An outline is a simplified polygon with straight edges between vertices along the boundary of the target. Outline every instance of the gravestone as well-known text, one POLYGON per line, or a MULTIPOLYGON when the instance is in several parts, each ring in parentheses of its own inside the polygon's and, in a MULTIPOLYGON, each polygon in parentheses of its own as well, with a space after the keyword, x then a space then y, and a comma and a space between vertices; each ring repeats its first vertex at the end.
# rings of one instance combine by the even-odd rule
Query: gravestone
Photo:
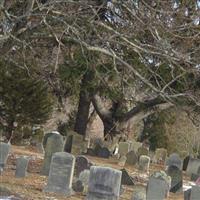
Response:
POLYGON ((89 200, 101 200, 99 199, 106 200, 118 200, 119 198, 120 192, 121 178, 122 172, 118 170, 107 167, 92 166, 90 170, 89 184, 88 189, 88 193, 86 199, 89 200))
POLYGON ((56 133, 52 134, 47 138, 47 141, 45 145, 45 152, 43 164, 41 172, 41 176, 42 175, 48 176, 49 175, 49 171, 52 157, 53 154, 57 152, 61 152, 63 151, 63 147, 64 143, 63 140, 63 136, 59 135, 61 134, 54 134, 56 133))
POLYGON ((139 159, 139 170, 140 170, 144 172, 148 172, 149 170, 150 161, 150 157, 143 155, 141 155, 139 159))
POLYGON ((161 164, 165 163, 167 155, 167 150, 163 148, 157 148, 155 152, 155 157, 154 155, 153 161, 154 163, 161 164))
POLYGON ((102 148, 100 148, 97 154, 98 157, 105 158, 109 158, 110 156, 110 150, 109 152, 108 148, 104 147, 102 148))
POLYGON ((190 200, 191 193, 191 189, 187 189, 189 190, 184 191, 184 200, 190 200))
POLYGON ((76 177, 79 177, 80 173, 85 170, 87 169, 91 169, 90 168, 92 165, 87 158, 88 157, 82 156, 78 156, 76 157, 75 166, 75 173, 76 177))
POLYGON ((171 185, 170 192, 173 192, 174 193, 182 191, 183 180, 182 171, 177 167, 172 165, 168 167, 167 171, 167 175, 171 177, 171 185))
POLYGON ((118 165, 122 167, 124 167, 126 162, 127 158, 126 156, 122 156, 122 158, 121 156, 118 162, 118 165))
POLYGON ((60 133, 56 131, 51 131, 53 132, 47 133, 45 134, 43 138, 42 143, 44 150, 45 150, 48 138, 51 137, 51 136, 57 134, 55 135, 60 135, 60 133))
POLYGON ((163 200, 168 196, 171 182, 171 178, 168 176, 167 176, 165 172, 161 171, 160 172, 156 172, 153 174, 151 176, 147 185, 147 196, 146 200, 163 200))
POLYGON ((183 162, 179 156, 178 154, 174 153, 170 155, 166 162, 166 166, 171 166, 172 165, 176 166, 181 170, 182 170, 183 162))
POLYGON ((77 180, 76 182, 72 183, 72 187, 73 191, 78 192, 83 192, 84 190, 84 186, 82 182, 83 181, 77 180))
POLYGON ((88 185, 89 182, 90 170, 85 170, 81 172, 78 179, 85 185, 88 185))
POLYGON ((146 200, 146 187, 141 185, 137 185, 133 187, 135 188, 134 189, 131 200, 146 200))
POLYGON ((126 164, 131 165, 135 165, 136 164, 138 160, 138 156, 137 155, 134 151, 133 149, 132 151, 128 152, 126 156, 127 160, 126 159, 126 164))
POLYGON ((0 142, 0 171, 4 171, 3 170, 6 164, 8 156, 10 149, 10 145, 6 143, 0 142))
POLYGON ((133 150, 136 152, 138 152, 138 150, 141 146, 142 148, 142 143, 134 141, 132 141, 131 144, 130 151, 133 150))
POLYGON ((193 186, 192 186, 190 198, 190 200, 199 200, 200 198, 200 186, 195 186, 197 185, 193 186))
POLYGON ((186 172, 186 174, 191 176, 193 174, 197 174, 198 172, 198 170, 200 166, 200 159, 192 158, 190 158, 186 172))
POLYGON ((26 176, 27 175, 27 171, 28 163, 30 158, 29 158, 26 156, 22 156, 18 158, 17 157, 16 166, 15 177, 20 178, 22 178, 26 176))
POLYGON ((74 155, 78 155, 85 151, 86 149, 85 144, 86 146, 83 136, 73 131, 70 131, 67 136, 64 147, 64 151, 70 153, 74 155))
POLYGON ((138 158, 139 160, 140 156, 144 155, 148 156, 149 152, 148 148, 141 146, 143 147, 139 147, 137 152, 138 158))
POLYGON ((119 142, 119 149, 118 153, 122 156, 126 155, 130 150, 130 148, 131 144, 128 142, 119 142))
POLYGON ((74 171, 75 161, 75 157, 72 155, 68 153, 64 152, 59 152, 54 154, 53 153, 50 169, 47 186, 45 187, 44 192, 52 192, 64 194, 68 196, 70 196, 73 192, 72 187, 72 183, 74 171))
POLYGON ((135 185, 135 183, 134 179, 130 176, 126 170, 127 169, 121 169, 122 172, 121 185, 135 185))
POLYGON ((183 161, 183 166, 182 170, 185 171, 187 170, 187 168, 189 161, 191 157, 191 155, 190 157, 189 155, 185 157, 183 161))

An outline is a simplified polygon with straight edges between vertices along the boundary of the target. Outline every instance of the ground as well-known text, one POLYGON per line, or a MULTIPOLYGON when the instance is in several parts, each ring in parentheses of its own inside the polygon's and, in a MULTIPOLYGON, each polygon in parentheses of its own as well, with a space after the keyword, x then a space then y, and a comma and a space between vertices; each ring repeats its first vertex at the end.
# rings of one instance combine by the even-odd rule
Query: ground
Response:
MULTIPOLYGON (((16 196, 20 195, 24 200, 83 200, 86 196, 83 194, 76 194, 70 197, 60 196, 53 194, 47 194, 43 193, 43 189, 47 182, 47 178, 43 176, 40 176, 39 172, 42 164, 43 156, 42 154, 36 152, 34 148, 28 147, 22 147, 12 146, 12 151, 9 157, 7 166, 0 178, 1 187, 6 188, 10 191, 12 191, 12 194, 16 196), (24 155, 31 156, 31 161, 28 168, 28 176, 25 178, 15 178, 14 174, 15 172, 15 167, 16 157, 20 155, 24 155)), ((114 159, 105 159, 87 156, 93 163, 103 166, 107 166, 118 169, 122 168, 117 164, 117 160, 113 158, 114 159)), ((125 166, 126 170, 132 175, 137 178, 137 185, 145 185, 147 181, 148 176, 144 174, 140 174, 137 169, 131 166, 125 166)), ((122 195, 119 200, 130 200, 136 186, 126 186, 122 195)), ((174 194, 170 193, 168 200, 183 200, 183 193, 178 194, 174 194)), ((150 165, 150 175, 154 171, 159 170, 163 170, 165 166, 157 165, 150 165)), ((188 178, 184 173, 184 182, 187 182, 188 178)), ((0 197, 7 194, 1 193, 0 197)))

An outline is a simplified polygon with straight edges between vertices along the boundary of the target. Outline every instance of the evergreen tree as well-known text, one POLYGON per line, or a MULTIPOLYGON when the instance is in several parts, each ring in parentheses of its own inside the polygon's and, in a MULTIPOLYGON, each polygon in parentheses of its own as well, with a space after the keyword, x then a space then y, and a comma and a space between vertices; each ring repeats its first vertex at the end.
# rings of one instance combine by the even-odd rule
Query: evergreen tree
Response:
POLYGON ((18 127, 26 125, 42 124, 48 119, 50 114, 52 110, 53 103, 52 98, 44 81, 35 76, 32 70, 29 70, 17 67, 9 63, 4 63, 0 62, 0 123, 4 128, 6 132, 6 136, 8 140, 11 140, 14 130, 17 124, 18 127))

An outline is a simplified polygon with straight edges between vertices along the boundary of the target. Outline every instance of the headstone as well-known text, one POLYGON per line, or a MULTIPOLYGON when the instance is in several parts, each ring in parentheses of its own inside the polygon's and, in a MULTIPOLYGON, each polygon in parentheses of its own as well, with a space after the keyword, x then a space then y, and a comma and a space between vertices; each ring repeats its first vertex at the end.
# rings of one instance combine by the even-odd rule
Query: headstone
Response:
POLYGON ((170 155, 166 162, 166 166, 168 166, 168 167, 172 165, 177 166, 181 171, 182 169, 183 161, 181 159, 178 154, 174 153, 170 155))
POLYGON ((187 168, 189 161, 191 157, 192 156, 186 156, 183 161, 183 166, 182 170, 185 171, 187 170, 187 168))
POLYGON ((136 164, 138 160, 138 156, 137 155, 134 151, 133 149, 132 151, 128 152, 126 156, 127 157, 126 164, 131 165, 135 165, 136 164))
POLYGON ((104 147, 102 148, 100 148, 98 152, 97 156, 103 158, 109 158, 110 156, 110 150, 109 152, 108 148, 104 147))
POLYGON ((168 167, 167 171, 167 175, 171 177, 171 185, 170 192, 177 193, 175 192, 180 192, 182 191, 183 179, 182 175, 182 171, 176 166, 171 165, 171 166, 168 167))
POLYGON ((67 136, 64 147, 64 151, 70 153, 74 155, 78 155, 82 153, 83 152, 85 148, 85 144, 83 136, 73 131, 70 131, 67 136))
POLYGON ((135 185, 135 183, 134 179, 130 176, 126 170, 127 169, 123 169, 121 170, 122 172, 121 185, 135 185))
POLYGON ((89 182, 90 170, 85 170, 81 172, 78 179, 85 185, 88 185, 89 182))
POLYGON ((96 156, 97 156, 99 152, 103 147, 99 144, 97 143, 94 148, 95 157, 96 156))
POLYGON ((78 180, 72 184, 72 187, 73 191, 78 192, 83 192, 84 190, 84 186, 82 182, 83 181, 78 180))
POLYGON ((138 150, 141 146, 142 148, 142 143, 134 141, 132 141, 131 145, 130 150, 135 150, 133 151, 138 152, 138 150))
POLYGON ((141 155, 139 159, 139 170, 140 170, 144 172, 148 172, 149 170, 150 161, 150 157, 143 155, 141 155))
POLYGON ((76 177, 79 177, 80 173, 85 170, 87 169, 91 169, 90 168, 92 165, 87 158, 88 157, 82 156, 78 156, 76 157, 75 166, 75 173, 76 177))
POLYGON ((58 134, 56 135, 60 135, 60 133, 56 131, 51 131, 53 132, 47 133, 45 134, 43 138, 42 145, 43 143, 43 147, 45 150, 47 142, 48 138, 52 136, 53 135, 58 134))
POLYGON ((189 190, 184 191, 184 200, 190 200, 191 193, 191 189, 187 189, 189 190))
POLYGON ((200 198, 200 186, 192 186, 191 194, 190 199, 191 200, 199 200, 200 198))
POLYGON ((200 159, 192 158, 190 158, 187 169, 186 171, 187 175, 198 174, 198 170, 200 166, 200 159))
POLYGON ((135 188, 134 189, 131 200, 146 200, 146 187, 141 185, 137 185, 133 187, 135 188))
POLYGON ((118 165, 122 167, 124 167, 126 162, 127 158, 126 156, 122 156, 122 158, 121 156, 118 162, 118 165))
POLYGON ((68 196, 69 196, 73 193, 72 188, 72 182, 74 170, 75 162, 75 157, 72 155, 68 153, 64 152, 59 152, 54 154, 53 153, 52 160, 49 174, 47 186, 45 187, 44 192, 52 192, 64 194, 68 196))
POLYGON ((164 164, 166 160, 167 154, 167 150, 163 148, 157 148, 155 152, 155 155, 153 159, 153 162, 159 164, 164 164))
POLYGON ((130 150, 130 146, 131 146, 129 142, 120 142, 119 145, 119 154, 122 156, 127 154, 130 150))
POLYGON ((139 159, 140 157, 140 156, 144 155, 148 156, 149 152, 148 148, 147 148, 143 146, 138 148, 138 152, 137 153, 139 159))
POLYGON ((63 136, 59 135, 61 134, 54 134, 56 133, 52 134, 48 137, 45 147, 45 152, 43 164, 41 172, 41 174, 47 176, 49 175, 49 171, 52 157, 53 154, 57 152, 62 152, 63 150, 63 144, 64 144, 63 140, 63 136))
POLYGON ((27 156, 22 156, 18 158, 17 157, 16 166, 15 177, 20 178, 22 178, 26 176, 27 174, 27 170, 29 159, 27 156))
POLYGON ((3 170, 6 164, 8 156, 10 149, 10 145, 6 143, 0 142, 0 171, 4 171, 3 170))
POLYGON ((89 180, 88 193, 86 199, 89 200, 101 200, 99 199, 106 200, 118 200, 119 198, 120 192, 121 178, 122 172, 118 170, 107 167, 104 167, 92 166, 90 170, 90 176, 89 180))
POLYGON ((171 179, 171 178, 167 176, 165 172, 161 171, 159 172, 155 172, 150 178, 147 187, 147 196, 146 200, 164 200, 168 195, 170 187, 171 179))

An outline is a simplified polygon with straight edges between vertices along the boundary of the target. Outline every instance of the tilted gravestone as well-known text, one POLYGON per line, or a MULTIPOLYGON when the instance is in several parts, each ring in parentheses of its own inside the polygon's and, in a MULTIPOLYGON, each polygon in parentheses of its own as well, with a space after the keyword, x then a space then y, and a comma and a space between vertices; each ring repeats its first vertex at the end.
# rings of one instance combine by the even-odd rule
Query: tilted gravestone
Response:
POLYGON ((120 142, 119 144, 119 148, 118 153, 122 156, 126 155, 130 150, 131 144, 128 142, 120 142))
POLYGON ((170 187, 171 182, 171 178, 168 176, 167 176, 165 172, 161 171, 159 172, 155 172, 150 178, 147 187, 147 193, 146 200, 164 200, 168 195, 170 187))
POLYGON ((140 156, 144 155, 148 156, 149 152, 148 148, 141 146, 143 147, 139 147, 137 152, 138 158, 139 160, 140 156))
POLYGON ((127 169, 121 169, 122 172, 121 185, 135 185, 135 180, 130 176, 126 170, 127 169))
POLYGON ((167 171, 167 175, 171 177, 171 185, 170 192, 176 193, 177 192, 181 192, 182 190, 183 181, 183 177, 182 172, 178 167, 172 165, 168 167, 167 171))
POLYGON ((128 152, 126 156, 127 160, 126 159, 126 164, 131 165, 135 165, 138 161, 138 157, 134 150, 133 150, 129 152, 128 152))
POLYGON ((190 158, 187 168, 186 173, 191 176, 193 174, 197 174, 198 172, 198 170, 200 166, 200 159, 192 158, 190 158))
POLYGON ((92 164, 88 159, 87 157, 83 156, 78 156, 76 157, 75 166, 75 173, 76 177, 79 177, 80 173, 85 170, 87 169, 91 169, 89 168, 93 165, 92 164))
POLYGON ((22 178, 26 176, 27 174, 27 169, 29 161, 30 158, 26 156, 22 156, 18 158, 17 157, 16 166, 15 177, 20 178, 22 178))
POLYGON ((148 172, 149 170, 150 161, 150 157, 143 155, 141 155, 139 159, 139 170, 140 170, 144 172, 148 172))
POLYGON ((166 166, 168 166, 168 167, 173 165, 176 166, 181 170, 182 170, 183 162, 179 156, 178 154, 174 153, 173 154, 172 153, 166 161, 166 166))
POLYGON ((165 163, 167 155, 167 150, 163 148, 157 148, 155 152, 155 154, 153 160, 154 163, 161 164, 165 163))
POLYGON ((43 164, 41 172, 41 176, 42 175, 48 176, 49 175, 49 171, 52 157, 53 154, 57 152, 62 152, 63 150, 64 141, 63 140, 63 136, 59 134, 51 134, 48 138, 46 143, 45 146, 45 152, 43 164))
POLYGON ((190 158, 192 158, 192 157, 188 155, 188 156, 185 157, 183 161, 183 166, 182 170, 185 171, 187 170, 187 168, 190 158))
POLYGON ((75 161, 75 157, 72 155, 68 153, 64 152, 59 152, 54 154, 53 153, 50 169, 47 186, 45 187, 44 192, 52 192, 64 194, 68 196, 70 196, 73 192, 72 187, 72 183, 74 171, 75 161))
POLYGON ((4 171, 3 170, 6 164, 9 152, 11 147, 10 144, 5 143, 1 142, 0 143, 0 171, 4 171))
POLYGON ((89 200, 101 200, 99 199, 106 200, 118 200, 119 198, 120 192, 121 178, 122 172, 118 170, 107 167, 92 166, 90 170, 89 184, 88 189, 88 193, 86 199, 89 200))

